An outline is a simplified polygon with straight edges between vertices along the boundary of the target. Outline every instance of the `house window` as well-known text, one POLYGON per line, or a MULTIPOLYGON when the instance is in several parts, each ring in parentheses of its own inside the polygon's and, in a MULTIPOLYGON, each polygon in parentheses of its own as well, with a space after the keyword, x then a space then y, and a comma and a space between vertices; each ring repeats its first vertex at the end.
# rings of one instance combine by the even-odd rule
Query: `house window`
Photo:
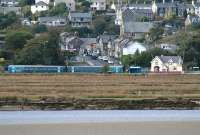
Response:
POLYGON ((177 69, 178 68, 174 67, 173 70, 176 71, 177 69))

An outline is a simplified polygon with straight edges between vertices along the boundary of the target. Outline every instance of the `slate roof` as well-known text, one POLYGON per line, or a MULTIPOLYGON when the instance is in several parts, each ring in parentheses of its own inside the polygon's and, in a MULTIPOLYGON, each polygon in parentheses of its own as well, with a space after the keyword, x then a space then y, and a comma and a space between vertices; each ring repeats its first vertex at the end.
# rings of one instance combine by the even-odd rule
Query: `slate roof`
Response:
POLYGON ((39 16, 38 21, 43 22, 58 21, 56 20, 62 21, 66 21, 66 18, 62 17, 58 17, 57 16, 53 17, 40 17, 39 16))
POLYGON ((106 0, 91 0, 91 2, 106 2, 106 0))
POLYGON ((38 2, 34 5, 39 6, 47 6, 49 5, 42 1, 40 1, 38 2))
POLYGON ((101 38, 102 42, 103 43, 109 43, 107 42, 112 41, 117 37, 114 35, 108 35, 106 34, 104 35, 105 34, 101 35, 97 37, 97 39, 98 43, 101 38))
POLYGON ((70 15, 73 19, 73 17, 80 18, 92 18, 92 16, 91 12, 70 12, 70 15))
POLYGON ((145 4, 139 3, 137 4, 129 4, 128 7, 130 7, 131 9, 131 7, 144 8, 151 8, 153 6, 150 4, 145 4))
POLYGON ((96 38, 79 38, 83 41, 83 45, 82 43, 81 47, 86 47, 88 45, 97 43, 96 42, 96 38))
POLYGON ((181 64, 183 63, 182 58, 179 56, 157 56, 163 63, 167 63, 171 61, 174 63, 181 64))
POLYGON ((153 28, 153 23, 149 22, 132 22, 128 21, 130 22, 124 22, 124 32, 127 33, 148 33, 151 28, 153 28))

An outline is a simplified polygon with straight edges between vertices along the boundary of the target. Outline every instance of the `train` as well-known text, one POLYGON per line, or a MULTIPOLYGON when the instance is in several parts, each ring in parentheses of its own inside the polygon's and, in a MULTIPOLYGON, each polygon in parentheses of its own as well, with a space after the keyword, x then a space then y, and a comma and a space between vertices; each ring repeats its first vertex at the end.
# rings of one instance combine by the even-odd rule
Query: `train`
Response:
MULTIPOLYGON (((39 65, 9 65, 7 69, 8 73, 101 73, 102 71, 103 66, 57 66, 39 65)), ((123 73, 123 66, 109 66, 109 72, 112 73, 123 73)))

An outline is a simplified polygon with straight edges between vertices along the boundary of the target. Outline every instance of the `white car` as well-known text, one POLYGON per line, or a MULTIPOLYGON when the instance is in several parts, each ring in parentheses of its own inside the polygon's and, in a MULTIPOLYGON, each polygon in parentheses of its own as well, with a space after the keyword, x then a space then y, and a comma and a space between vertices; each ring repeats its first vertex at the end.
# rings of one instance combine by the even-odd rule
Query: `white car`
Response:
POLYGON ((99 56, 98 58, 99 60, 103 60, 103 56, 99 56))
POLYGON ((108 61, 108 57, 107 56, 103 56, 103 61, 108 61))
POLYGON ((108 60, 108 64, 113 64, 115 63, 111 60, 108 60))

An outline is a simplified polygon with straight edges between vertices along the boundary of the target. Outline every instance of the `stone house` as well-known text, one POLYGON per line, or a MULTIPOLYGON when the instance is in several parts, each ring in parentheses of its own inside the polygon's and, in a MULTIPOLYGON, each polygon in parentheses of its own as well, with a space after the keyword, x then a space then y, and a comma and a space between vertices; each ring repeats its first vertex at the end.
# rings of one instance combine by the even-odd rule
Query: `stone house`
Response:
POLYGON ((90 6, 91 10, 98 11, 102 11, 106 10, 106 0, 91 0, 91 5, 90 6))
POLYGON ((156 56, 151 62, 151 72, 157 72, 155 73, 164 72, 169 72, 182 73, 183 71, 183 61, 181 57, 179 56, 156 56))
POLYGON ((83 27, 90 27, 90 26, 92 22, 92 14, 89 12, 70 12, 68 16, 68 19, 72 27, 78 27, 76 28, 83 27))

